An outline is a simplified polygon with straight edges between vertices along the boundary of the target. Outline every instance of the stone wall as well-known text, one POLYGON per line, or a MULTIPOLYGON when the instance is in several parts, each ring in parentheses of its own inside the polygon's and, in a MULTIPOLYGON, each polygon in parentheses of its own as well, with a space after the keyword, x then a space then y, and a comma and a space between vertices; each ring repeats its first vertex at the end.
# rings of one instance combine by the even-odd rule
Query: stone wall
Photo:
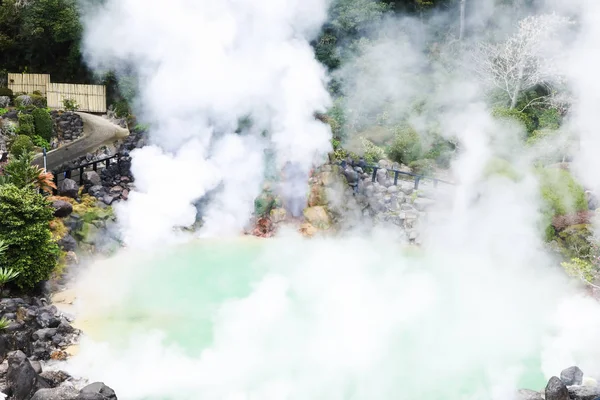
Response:
POLYGON ((83 134, 83 122, 81 117, 74 112, 66 111, 61 111, 53 110, 51 114, 54 124, 54 133, 60 143, 68 143, 82 136, 83 134))

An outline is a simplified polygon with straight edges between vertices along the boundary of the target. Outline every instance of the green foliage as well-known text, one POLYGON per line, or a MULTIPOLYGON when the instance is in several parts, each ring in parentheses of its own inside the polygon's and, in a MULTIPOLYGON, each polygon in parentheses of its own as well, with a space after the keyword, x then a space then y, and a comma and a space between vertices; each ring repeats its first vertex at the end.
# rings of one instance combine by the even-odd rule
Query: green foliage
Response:
POLYGON ((267 191, 263 191, 263 193, 255 199, 254 207, 255 205, 255 212, 254 212, 256 216, 261 216, 268 215, 272 209, 276 208, 276 201, 275 197, 271 193, 267 191))
POLYGON ((556 238, 557 243, 560 245, 563 255, 569 258, 579 258, 589 260, 593 257, 593 246, 591 240, 593 236, 593 228, 587 224, 579 224, 577 225, 572 225, 567 227, 558 234, 556 238))
POLYGON ((436 137, 429 150, 424 154, 424 158, 434 160, 437 166, 445 169, 449 168, 454 153, 454 149, 452 145, 447 141, 440 137, 436 137))
POLYGON ((47 101, 45 97, 40 94, 31 94, 30 97, 34 106, 39 108, 43 108, 47 107, 47 101))
POLYGON ((20 188, 34 188, 34 183, 39 175, 39 169, 31 164, 33 160, 33 153, 29 152, 24 152, 13 158, 12 157, 9 163, 5 165, 4 172, 9 179, 10 183, 20 188))
MULTIPOLYGON (((50 114, 47 109, 41 108, 37 108, 32 111, 32 116, 34 124, 35 130, 35 135, 36 135, 42 138, 47 142, 51 139, 53 132, 53 122, 52 118, 50 114)), ((35 137, 34 142, 35 144, 35 137)))
POLYGON ((19 276, 20 272, 15 270, 11 268, 0 268, 0 294, 4 288, 5 285, 19 276))
POLYGON ((590 283, 594 281, 597 271, 591 263, 585 260, 578 258, 574 258, 569 262, 565 262, 561 263, 562 266, 569 275, 576 278, 581 279, 585 282, 590 283))
POLYGON ((420 136, 419 136, 418 132, 408 125, 401 125, 403 126, 396 127, 393 141, 388 151, 388 156, 394 161, 408 165, 408 164, 421 158, 423 153, 420 136))
POLYGON ((409 166, 413 172, 419 175, 430 176, 432 175, 435 169, 435 161, 430 159, 420 159, 422 160, 417 160, 410 163, 409 166))
POLYGON ((334 138, 340 139, 344 138, 344 127, 346 122, 343 105, 343 98, 339 98, 334 101, 333 106, 327 111, 328 122, 331 128, 332 132, 334 138))
POLYGON ((53 209, 43 196, 30 189, 18 187, 12 184, 0 186, 0 236, 9 246, 0 262, 0 267, 11 268, 20 274, 14 281, 20 289, 31 289, 40 281, 48 279, 56 265, 59 252, 58 246, 52 241, 49 224, 53 217, 53 209))
POLYGON ((0 87, 0 96, 5 96, 10 97, 11 101, 14 99, 14 95, 12 90, 8 88, 4 87, 0 87))
POLYGON ((24 113, 19 113, 18 117, 18 121, 19 125, 18 132, 19 135, 25 135, 31 137, 33 136, 35 132, 34 119, 32 115, 24 113))
POLYGON ((338 31, 346 35, 358 33, 363 28, 371 24, 380 20, 385 12, 390 9, 389 5, 382 2, 370 0, 335 0, 332 5, 330 12, 332 20, 331 25, 338 31))
POLYGON ((546 129, 555 130, 559 128, 562 122, 562 117, 557 109, 545 109, 538 114, 538 129, 546 129))
POLYGON ((369 140, 363 137, 361 140, 363 145, 364 151, 364 160, 368 163, 376 163, 385 158, 385 151, 380 147, 375 144, 369 140))
POLYGON ((5 108, 0 108, 0 116, 1 116, 7 113, 9 110, 5 108))
POLYGON ((50 149, 50 143, 45 139, 38 135, 34 135, 32 139, 33 145, 40 148, 44 148, 48 150, 50 149))
POLYGON ((66 111, 76 111, 79 109, 79 105, 77 103, 74 99, 70 99, 67 98, 63 99, 63 106, 66 111))
POLYGON ((530 117, 525 113, 515 109, 503 108, 495 108, 492 112, 492 116, 496 118, 501 120, 505 120, 514 121, 520 124, 530 134, 535 128, 534 123, 530 117))
POLYGON ((12 142, 10 148, 10 152, 12 155, 17 157, 25 153, 32 151, 34 146, 32 140, 29 136, 23 135, 18 135, 12 142))
POLYGON ((540 183, 540 189, 542 198, 546 208, 552 211, 552 215, 557 216, 564 215, 575 212, 587 210, 588 207, 583 188, 568 171, 557 168, 544 168, 542 169, 537 169, 537 173, 540 183))
POLYGON ((3 318, 0 318, 0 331, 4 331, 5 330, 10 326, 11 323, 12 322, 5 317, 1 317, 3 318))

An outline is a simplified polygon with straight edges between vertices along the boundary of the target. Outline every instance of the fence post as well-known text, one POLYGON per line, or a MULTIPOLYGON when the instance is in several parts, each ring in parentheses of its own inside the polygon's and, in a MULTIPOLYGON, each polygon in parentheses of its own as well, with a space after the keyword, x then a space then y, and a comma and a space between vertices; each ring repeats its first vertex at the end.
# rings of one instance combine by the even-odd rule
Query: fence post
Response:
POLYGON ((416 176, 415 179, 415 184, 414 189, 417 190, 418 190, 419 184, 421 178, 420 176, 416 176))
POLYGON ((80 177, 80 185, 83 185, 83 179, 84 167, 80 167, 79 169, 80 177))
POLYGON ((93 171, 97 172, 97 162, 94 162, 93 165, 93 171))
POLYGON ((376 180, 376 176, 378 168, 379 167, 373 167, 372 182, 375 182, 376 180))
POLYGON ((67 170, 65 173, 65 178, 70 179, 71 179, 71 174, 72 170, 67 170))
POLYGON ((397 185, 399 175, 399 171, 395 170, 394 171, 394 186, 397 185))
MULTIPOLYGON (((53 173, 53 181, 56 187, 58 188, 58 175, 57 173, 53 173)), ((58 190, 57 189, 53 189, 53 194, 58 194, 58 190)))
POLYGON ((110 158, 107 158, 105 162, 106 168, 108 168, 110 164, 110 158))

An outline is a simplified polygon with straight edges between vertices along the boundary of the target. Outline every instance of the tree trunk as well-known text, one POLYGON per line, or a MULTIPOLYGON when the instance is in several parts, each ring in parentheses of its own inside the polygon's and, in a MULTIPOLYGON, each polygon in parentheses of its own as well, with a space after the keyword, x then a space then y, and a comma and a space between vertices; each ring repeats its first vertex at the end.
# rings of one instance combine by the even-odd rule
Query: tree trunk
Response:
POLYGON ((515 108, 521 91, 524 71, 524 66, 522 62, 519 68, 519 72, 518 79, 516 83, 516 86, 512 96, 510 108, 511 110, 515 108))
POLYGON ((460 0, 460 19, 459 36, 459 40, 462 40, 464 36, 465 26, 465 18, 466 4, 466 0, 460 0))

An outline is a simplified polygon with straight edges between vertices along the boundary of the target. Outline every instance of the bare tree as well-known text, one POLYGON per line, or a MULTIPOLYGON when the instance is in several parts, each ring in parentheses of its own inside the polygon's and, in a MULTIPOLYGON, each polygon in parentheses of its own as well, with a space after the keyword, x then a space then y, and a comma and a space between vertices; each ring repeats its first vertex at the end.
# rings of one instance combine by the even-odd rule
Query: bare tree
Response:
MULTIPOLYGON (((500 89, 508 96, 511 109, 515 109, 521 93, 539 85, 546 86, 552 94, 552 84, 561 82, 561 76, 558 66, 557 60, 561 53, 557 39, 566 27, 572 23, 569 19, 553 14, 526 17, 520 21, 517 32, 506 40, 499 43, 479 42, 472 53, 469 66, 488 87, 500 89)), ((534 99, 527 107, 534 104, 533 101, 546 101, 547 95, 543 98, 534 99)))

